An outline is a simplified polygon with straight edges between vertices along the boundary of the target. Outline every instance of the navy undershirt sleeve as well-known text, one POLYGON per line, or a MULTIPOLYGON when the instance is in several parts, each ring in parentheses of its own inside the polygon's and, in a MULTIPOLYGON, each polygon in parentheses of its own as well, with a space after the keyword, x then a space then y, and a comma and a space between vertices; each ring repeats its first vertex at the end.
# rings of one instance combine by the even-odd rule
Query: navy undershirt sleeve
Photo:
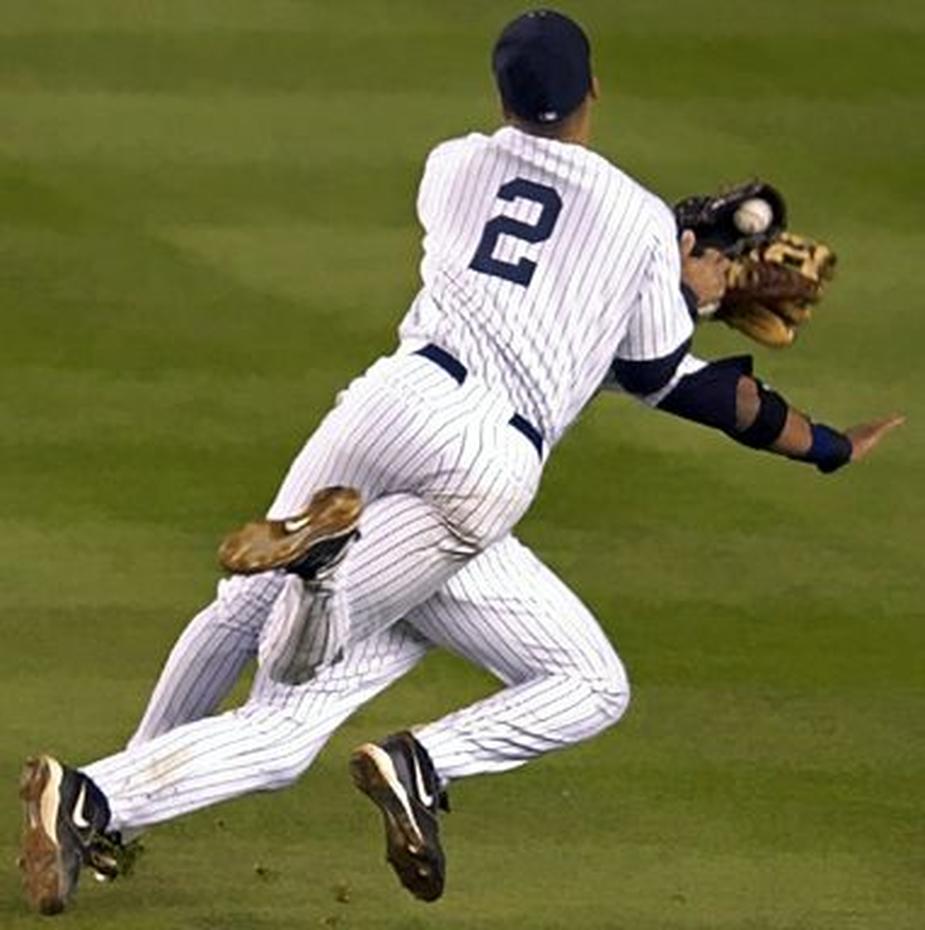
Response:
POLYGON ((628 360, 617 357, 613 360, 610 375, 625 391, 640 396, 646 396, 657 392, 670 383, 680 363, 688 353, 691 341, 687 340, 669 355, 647 360, 628 360))

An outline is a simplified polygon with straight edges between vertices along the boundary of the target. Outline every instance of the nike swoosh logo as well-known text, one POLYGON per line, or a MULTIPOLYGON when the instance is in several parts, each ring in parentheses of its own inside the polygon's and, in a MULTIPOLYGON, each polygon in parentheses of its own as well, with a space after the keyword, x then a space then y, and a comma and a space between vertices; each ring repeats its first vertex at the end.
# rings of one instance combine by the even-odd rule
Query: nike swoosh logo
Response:
POLYGON ((414 763, 413 767, 416 791, 421 801, 429 808, 433 807, 435 801, 434 797, 427 789, 424 783, 423 774, 416 755, 413 757, 414 763))
POLYGON ((288 533, 295 533, 305 528, 309 523, 311 519, 309 515, 304 517, 295 519, 285 520, 283 524, 284 530, 288 533))
POLYGON ((81 788, 71 812, 71 817, 74 824, 80 829, 89 829, 91 825, 86 819, 83 813, 84 802, 86 795, 86 784, 84 783, 81 788))

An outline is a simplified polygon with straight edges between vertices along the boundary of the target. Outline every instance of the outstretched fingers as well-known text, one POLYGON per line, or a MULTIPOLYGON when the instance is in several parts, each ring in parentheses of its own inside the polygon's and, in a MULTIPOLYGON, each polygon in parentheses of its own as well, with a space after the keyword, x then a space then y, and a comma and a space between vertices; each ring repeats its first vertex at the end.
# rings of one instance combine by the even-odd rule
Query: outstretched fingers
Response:
POLYGON ((861 460, 873 450, 887 434, 904 423, 906 419, 904 415, 898 414, 893 414, 886 417, 850 428, 844 432, 852 443, 852 462, 861 460))

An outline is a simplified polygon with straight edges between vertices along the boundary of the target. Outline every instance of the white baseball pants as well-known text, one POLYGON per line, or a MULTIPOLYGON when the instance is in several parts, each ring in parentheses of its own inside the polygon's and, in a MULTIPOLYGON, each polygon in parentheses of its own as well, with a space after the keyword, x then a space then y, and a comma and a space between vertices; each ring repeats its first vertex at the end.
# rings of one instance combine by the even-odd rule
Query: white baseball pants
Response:
POLYGON ((417 731, 442 778, 508 769, 543 752, 585 739, 620 717, 629 696, 622 666, 591 615, 556 577, 508 534, 533 498, 543 465, 534 446, 508 424, 513 409, 472 377, 460 385, 432 361, 405 351, 378 362, 348 388, 294 461, 268 515, 276 520, 299 512, 316 489, 337 483, 357 487, 367 502, 360 525, 361 536, 334 575, 338 595, 325 598, 326 609, 342 612, 333 625, 343 633, 344 660, 321 669, 306 685, 275 683, 259 668, 247 705, 230 713, 199 720, 216 707, 256 648, 285 577, 277 573, 222 581, 218 599, 194 620, 172 652, 138 732, 124 752, 85 768, 111 800, 114 828, 143 827, 245 792, 287 785, 306 769, 332 731, 354 710, 414 665, 432 644, 445 646, 494 672, 509 686, 497 695, 417 731))
MULTIPOLYGON (((514 411, 509 402, 471 376, 462 385, 431 360, 411 352, 408 345, 397 354, 380 360, 348 387, 294 460, 270 509, 269 519, 284 519, 299 512, 318 488, 337 484, 354 487, 363 495, 364 507, 360 538, 351 548, 343 565, 321 586, 308 622, 332 658, 350 642, 356 642, 396 622, 438 589, 461 565, 510 531, 532 502, 543 468, 540 457, 527 438, 508 424, 514 411)), ((261 642, 261 656, 287 652, 285 624, 276 624, 276 616, 263 635, 278 638, 280 644, 261 642)))
POLYGON ((83 768, 110 800, 113 828, 132 831, 253 791, 277 789, 292 784, 309 766, 332 732, 355 710, 417 664, 433 646, 442 646, 492 671, 508 686, 490 697, 415 730, 444 782, 467 775, 505 771, 544 753, 588 739, 619 720, 630 696, 623 666, 593 616, 577 597, 521 543, 510 535, 473 560, 405 620, 349 648, 344 660, 324 669, 306 685, 294 687, 272 682, 259 668, 246 705, 214 717, 205 717, 230 689, 246 661, 255 654, 260 629, 283 582, 279 573, 234 578, 220 583, 219 597, 190 624, 175 646, 137 732, 124 751, 83 768))

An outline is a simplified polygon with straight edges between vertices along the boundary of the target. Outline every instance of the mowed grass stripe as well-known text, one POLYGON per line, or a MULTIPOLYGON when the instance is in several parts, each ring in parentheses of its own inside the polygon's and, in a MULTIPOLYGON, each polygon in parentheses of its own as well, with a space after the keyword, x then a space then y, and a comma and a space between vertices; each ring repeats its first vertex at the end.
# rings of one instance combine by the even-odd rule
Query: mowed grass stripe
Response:
MULTIPOLYGON (((382 32, 362 22, 348 33, 307 16, 301 30, 202 30, 183 33, 110 31, 21 33, 0 38, 0 82, 10 87, 150 93, 255 92, 288 92, 306 90, 328 98, 349 90, 367 93, 373 84, 367 63, 375 58, 377 79, 393 91, 418 91, 423 85, 444 93, 471 93, 474 85, 470 60, 484 45, 484 28, 469 21, 435 28, 408 29, 386 41, 382 32)), ((760 100, 782 94, 810 100, 847 100, 853 103, 888 94, 916 97, 917 54, 922 35, 904 28, 880 27, 862 34, 842 33, 835 42, 823 32, 795 30, 769 45, 766 36, 745 30, 731 36, 707 32, 703 38, 715 67, 738 77, 710 89, 712 97, 760 100), (781 53, 804 64, 801 68, 777 68, 781 53), (876 62, 867 62, 872 42, 880 52, 876 62), (853 61, 850 76, 843 63, 853 61)), ((617 32, 599 38, 597 60, 603 74, 619 69, 629 90, 675 98, 676 79, 657 63, 671 60, 681 72, 696 64, 704 49, 692 42, 690 34, 634 35, 630 42, 617 32)), ((486 68, 479 75, 488 87, 486 68)))

